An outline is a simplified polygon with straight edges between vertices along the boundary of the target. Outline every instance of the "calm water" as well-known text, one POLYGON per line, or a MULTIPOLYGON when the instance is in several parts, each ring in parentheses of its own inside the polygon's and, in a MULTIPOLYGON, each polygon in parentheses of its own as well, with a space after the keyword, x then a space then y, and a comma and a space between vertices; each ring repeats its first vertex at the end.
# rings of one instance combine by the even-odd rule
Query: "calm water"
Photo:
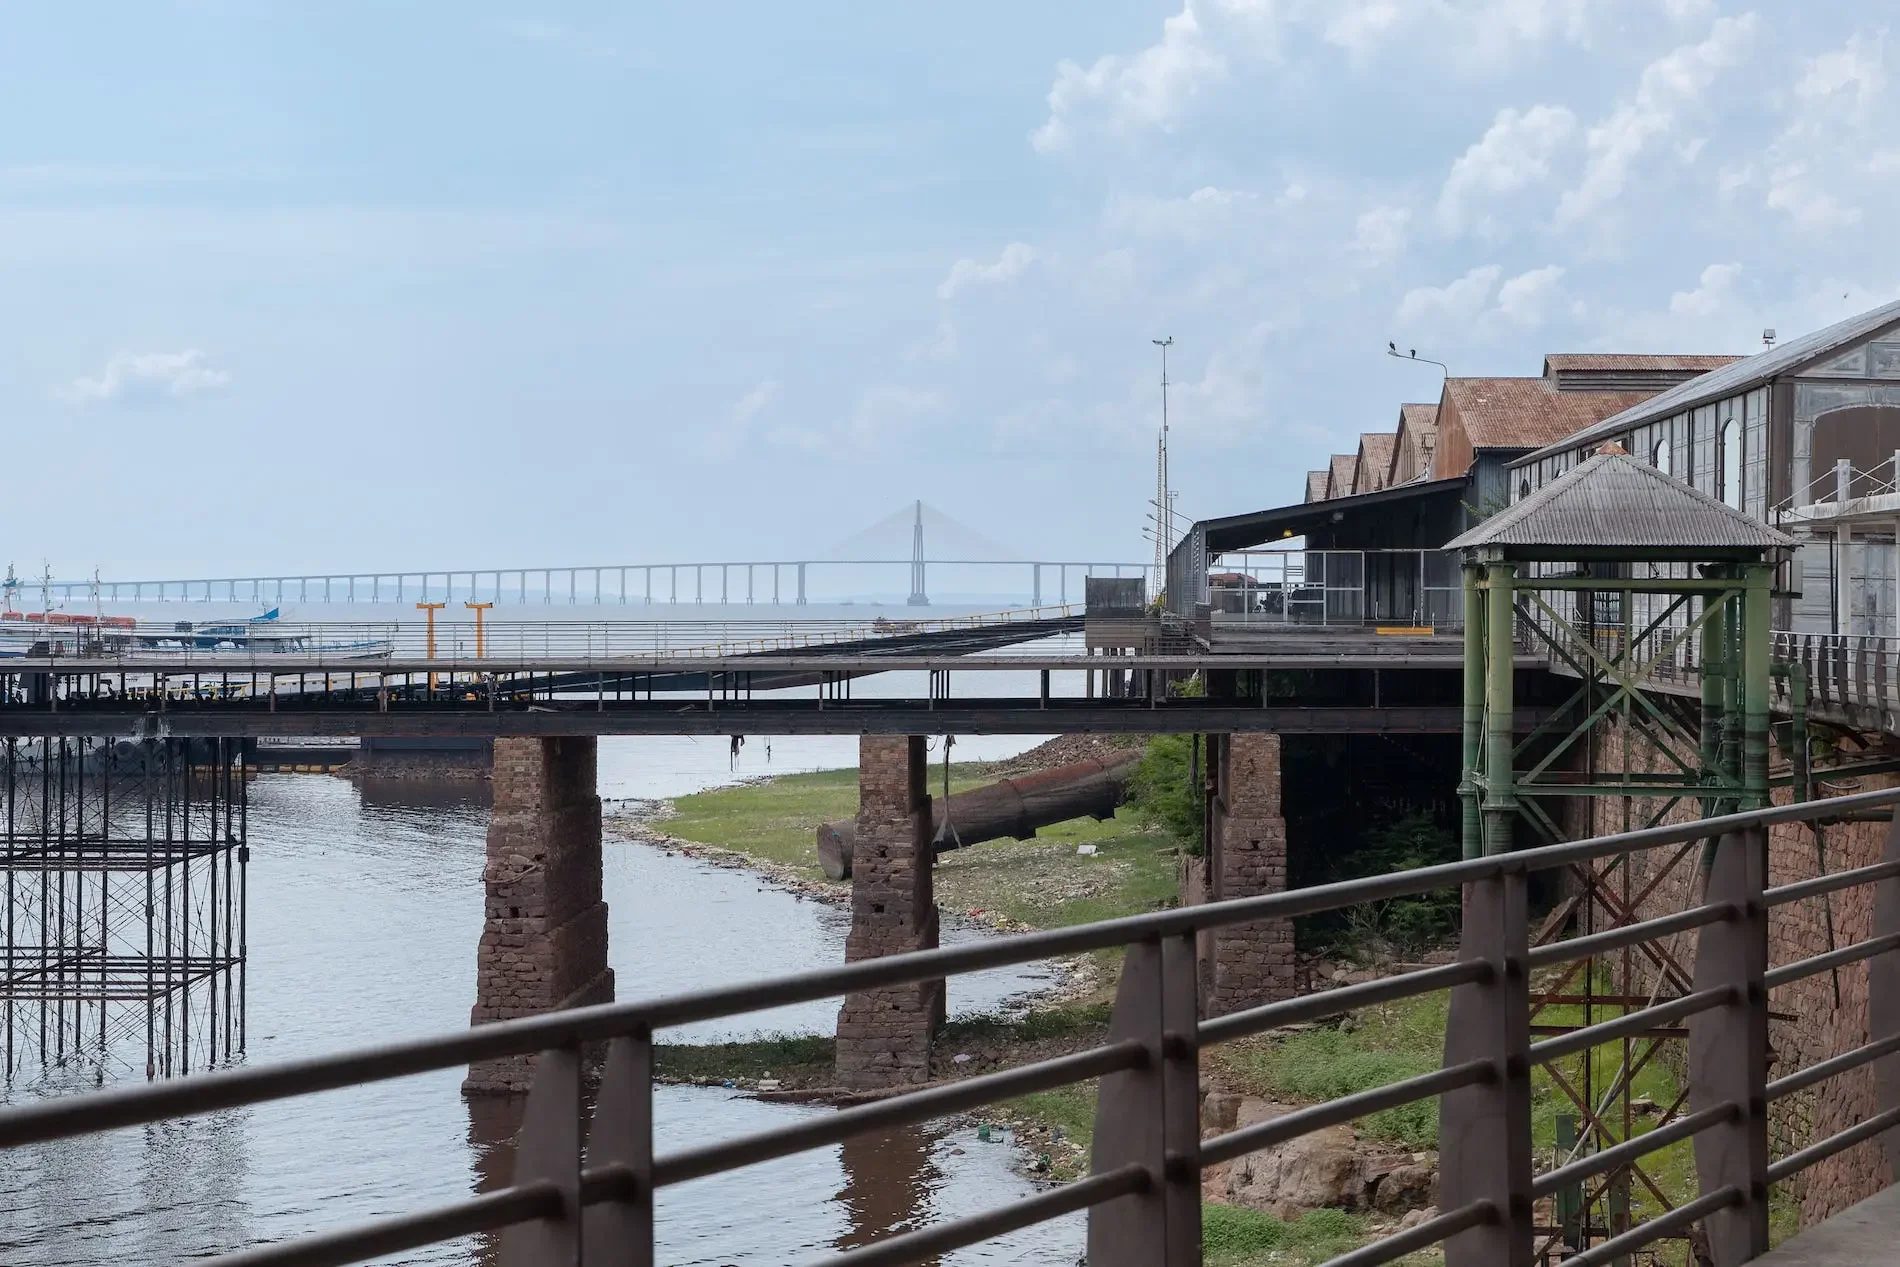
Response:
MULTIPOLYGON (((158 1264, 453 1200, 508 1175, 515 1108, 506 1102, 464 1102, 456 1070, 10 1154, 0 1176, 0 1261, 12 1267, 99 1263, 158 1264)), ((458 1028, 472 1005, 486 810, 465 788, 414 785, 361 789, 336 778, 287 775, 258 778, 251 797, 249 1061, 270 1062, 458 1028)), ((1026 1196, 1008 1147, 976 1142, 973 1130, 936 1123, 669 1189, 659 1205, 663 1263, 777 1265, 1026 1196)), ((761 885, 752 877, 633 843, 609 843, 604 867, 619 998, 676 992, 842 960, 845 913, 761 885)), ((611 798, 670 796, 762 773, 855 764, 854 738, 781 739, 749 741, 734 765, 725 740, 627 739, 601 741, 601 794, 611 798)), ((656 1098, 658 1147, 757 1130, 822 1108, 756 1102, 719 1089, 663 1088, 656 1098)), ((950 1263, 1053 1264, 1076 1261, 1082 1226, 1073 1218, 954 1256, 950 1263)), ((828 1032, 836 1020, 833 1001, 669 1033, 695 1039, 761 1030, 828 1032)), ((953 979, 952 1011, 986 1010, 1048 979, 1031 969, 953 979)), ((959 742, 957 759, 997 758, 1035 743, 1034 737, 959 742)), ((471 1241, 391 1261, 473 1263, 483 1248, 471 1241)))

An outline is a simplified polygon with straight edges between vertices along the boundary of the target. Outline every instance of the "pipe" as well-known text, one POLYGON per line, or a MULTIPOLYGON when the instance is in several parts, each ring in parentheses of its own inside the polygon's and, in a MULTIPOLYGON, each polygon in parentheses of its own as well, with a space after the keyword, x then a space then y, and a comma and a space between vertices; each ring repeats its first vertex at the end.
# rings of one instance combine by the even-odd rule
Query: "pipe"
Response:
MULTIPOLYGON (((1031 839, 1040 827, 1085 816, 1101 820, 1112 818, 1125 795, 1127 783, 1142 753, 1132 749, 1127 756, 1086 760, 1031 775, 1005 779, 944 798, 932 798, 931 833, 936 854, 1000 838, 1031 839)), ((819 824, 816 833, 818 854, 825 874, 834 881, 850 878, 855 838, 855 820, 819 824)))

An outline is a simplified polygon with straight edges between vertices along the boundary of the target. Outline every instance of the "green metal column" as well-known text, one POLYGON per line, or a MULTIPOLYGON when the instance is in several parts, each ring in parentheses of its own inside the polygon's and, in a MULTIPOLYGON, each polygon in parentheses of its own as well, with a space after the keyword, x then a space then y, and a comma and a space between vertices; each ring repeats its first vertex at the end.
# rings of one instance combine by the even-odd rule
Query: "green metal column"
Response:
MULTIPOLYGON (((1726 609, 1725 594, 1707 594, 1703 598, 1705 618, 1700 630, 1701 670, 1701 699, 1700 756, 1703 775, 1708 776, 1721 768, 1724 715, 1724 682, 1726 675, 1728 611, 1720 610, 1711 615, 1706 614, 1709 605, 1721 602, 1726 609)), ((1716 803, 1713 797, 1702 797, 1701 815, 1707 817, 1716 813, 1716 803)), ((1704 777, 1703 782, 1714 782, 1714 778, 1704 777)))
POLYGON ((1772 642, 1770 602, 1773 567, 1765 562, 1746 565, 1743 626, 1741 700, 1744 716, 1742 777, 1744 791, 1741 809, 1761 808, 1769 804, 1770 687, 1772 642))
POLYGON ((1479 768, 1483 747, 1486 680, 1485 663, 1485 591, 1480 587, 1481 566, 1467 562, 1463 568, 1464 602, 1464 681, 1462 732, 1462 776, 1458 791, 1462 801, 1462 841, 1464 858, 1470 859, 1483 855, 1479 768))
POLYGON ((1484 738, 1485 783, 1483 805, 1484 853, 1492 855, 1511 851, 1514 820, 1518 809, 1515 796, 1514 745, 1514 563, 1492 561, 1486 567, 1485 727, 1484 738))

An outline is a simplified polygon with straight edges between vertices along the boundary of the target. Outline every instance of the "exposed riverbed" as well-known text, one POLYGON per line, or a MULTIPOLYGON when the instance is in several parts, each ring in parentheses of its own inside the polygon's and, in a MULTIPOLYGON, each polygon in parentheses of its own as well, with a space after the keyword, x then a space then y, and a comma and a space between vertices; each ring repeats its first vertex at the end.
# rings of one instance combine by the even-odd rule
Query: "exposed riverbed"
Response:
MULTIPOLYGON (((505 1104, 463 1101, 458 1070, 10 1154, 0 1173, 0 1261, 15 1267, 97 1263, 158 1264, 453 1200, 507 1175, 513 1121, 505 1104)), ((266 1063, 465 1026, 473 993, 486 813, 480 788, 416 784, 359 787, 320 775, 259 777, 250 790, 249 1061, 266 1063)), ((669 1190, 659 1204, 662 1263, 779 1264, 1015 1199, 1031 1191, 1007 1146, 981 1143, 960 1123, 890 1133, 669 1190)), ((604 877, 619 998, 678 992, 841 961, 847 914, 765 884, 750 873, 639 845, 609 842, 604 877)), ((726 740, 603 739, 599 787, 604 798, 669 797, 757 775, 855 764, 855 738, 812 737, 748 741, 734 762, 726 740)), ((765 1127, 820 1108, 758 1102, 718 1088, 661 1087, 656 1098, 659 1149, 765 1127)), ((1081 1249, 1081 1222, 1070 1218, 948 1259, 949 1263, 1041 1264, 1073 1262, 1081 1249)), ((830 1032, 837 1004, 827 1002, 663 1033, 662 1038, 699 1040, 763 1031, 830 1032)), ((1050 980, 1034 969, 979 974, 951 981, 952 1012, 985 1011, 1050 980)), ((1033 745, 1039 736, 960 741, 957 759, 998 759, 1033 745)), ((480 1256, 473 1242, 405 1256, 403 1262, 468 1263, 480 1256)), ((945 941, 982 934, 946 927, 945 941)))

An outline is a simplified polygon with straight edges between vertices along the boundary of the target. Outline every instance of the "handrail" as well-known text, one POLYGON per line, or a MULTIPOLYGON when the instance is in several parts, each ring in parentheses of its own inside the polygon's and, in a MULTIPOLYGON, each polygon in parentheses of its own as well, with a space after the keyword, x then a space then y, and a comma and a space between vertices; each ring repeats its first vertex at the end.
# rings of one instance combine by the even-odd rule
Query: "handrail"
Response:
MULTIPOLYGON (((215 1261, 249 1267, 328 1267, 491 1228, 562 1223, 586 1208, 649 1202, 658 1189, 841 1141, 871 1128, 913 1123, 1091 1079, 1144 1079, 1156 1089, 1197 1061, 1200 1048, 1311 1018, 1448 989, 1467 1001, 1524 990, 1526 969, 1716 925, 1731 942, 1749 919, 1761 930, 1769 894, 1788 901, 1857 883, 1892 881, 1897 871, 1887 863, 1766 892, 1757 884, 1746 901, 1712 888, 1715 901, 1633 926, 1531 950, 1519 900, 1515 944, 1441 965, 1170 1028, 1160 1027, 1169 988, 1196 988, 1190 939, 1202 931, 1464 885, 1468 904, 1502 888, 1522 895, 1529 874, 1626 852, 1761 831, 1771 825, 1900 803, 1900 788, 1750 811, 1309 888, 875 959, 667 998, 549 1013, 363 1051, 217 1073, 0 1109, 0 1150, 502 1057, 539 1056, 523 1134, 573 1113, 579 1097, 578 1050, 602 1041, 647 1055, 629 1061, 610 1054, 599 1109, 628 1095, 650 1095, 651 1034, 658 1028, 1116 946, 1132 947, 1108 1042, 1081 1052, 896 1095, 829 1115, 651 1158, 607 1152, 561 1176, 533 1169, 526 1144, 514 1186, 453 1204, 298 1241, 243 1250, 215 1261)), ((1141 1195, 1164 1208, 1177 1190, 1198 1204, 1201 1170, 1329 1126, 1436 1097, 1528 1095, 1529 1067, 1716 1009, 1764 1007, 1762 987, 1719 977, 1714 984, 1539 1043, 1465 1055, 1439 1069, 1295 1111, 1205 1140, 1169 1135, 1166 1154, 1104 1156, 1098 1130, 1095 1174, 1013 1204, 814 1261, 829 1264, 905 1264, 1054 1217, 1141 1195)), ((1523 1182, 1526 1204, 1706 1131, 1754 1129, 1766 1119, 1734 1096, 1523 1182)), ((1484 1196, 1335 1260, 1332 1267, 1363 1267, 1525 1216, 1528 1206, 1484 1196)), ((1601 1264, 1746 1199, 1743 1187, 1727 1184, 1566 1261, 1601 1264)), ((1865 1046, 1773 1083, 1753 1103, 1788 1095, 1900 1050, 1900 1035, 1878 1035, 1865 1046)), ((1900 1123, 1897 1108, 1776 1162, 1765 1173, 1770 1183, 1900 1123)), ((1752 976, 1770 986, 1900 948, 1896 932, 1752 976)), ((1731 863, 1746 851, 1719 851, 1731 863)))

